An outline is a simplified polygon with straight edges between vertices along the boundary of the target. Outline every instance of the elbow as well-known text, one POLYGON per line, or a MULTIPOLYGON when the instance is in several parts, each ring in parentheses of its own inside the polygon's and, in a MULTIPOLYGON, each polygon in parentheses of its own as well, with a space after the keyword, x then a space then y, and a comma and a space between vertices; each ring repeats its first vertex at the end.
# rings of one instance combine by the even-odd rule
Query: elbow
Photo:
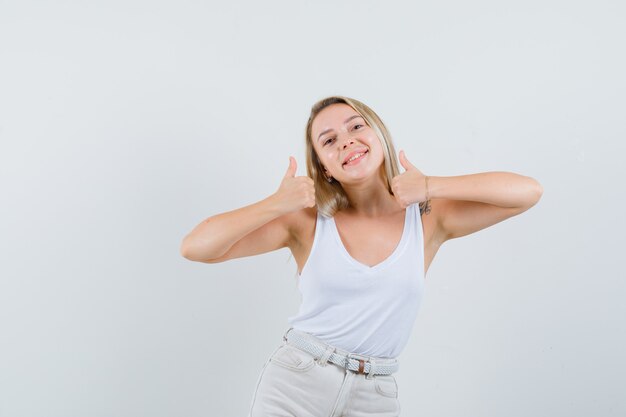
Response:
POLYGON ((529 198, 530 202, 529 207, 531 207, 538 203, 541 198, 543 194, 543 187, 537 180, 533 179, 532 179, 534 183, 531 194, 533 196, 529 198))
POLYGON ((194 252, 190 249, 183 246, 181 246, 180 253, 182 257, 190 261, 199 262, 206 262, 205 260, 201 259, 194 255, 194 252))
POLYGON ((181 256, 187 260, 196 261, 197 259, 194 255, 193 247, 192 246, 187 237, 186 237, 181 243, 179 251, 181 256))
POLYGON ((181 256, 186 259, 191 260, 190 258, 189 249, 184 240, 183 241, 182 243, 181 243, 179 251, 181 256))
POLYGON ((539 182, 535 180, 536 182, 535 196, 536 198, 535 204, 540 200, 543 194, 543 187, 539 182))
POLYGON ((180 247, 179 251, 181 256, 186 259, 192 261, 196 262, 209 263, 214 263, 213 258, 207 257, 205 251, 193 246, 188 240, 183 240, 180 247))
POLYGON ((520 196, 521 200, 518 207, 519 211, 518 214, 523 212, 531 208, 538 203, 542 196, 543 192, 543 188, 541 184, 533 178, 528 177, 528 183, 525 188, 522 195, 520 196))

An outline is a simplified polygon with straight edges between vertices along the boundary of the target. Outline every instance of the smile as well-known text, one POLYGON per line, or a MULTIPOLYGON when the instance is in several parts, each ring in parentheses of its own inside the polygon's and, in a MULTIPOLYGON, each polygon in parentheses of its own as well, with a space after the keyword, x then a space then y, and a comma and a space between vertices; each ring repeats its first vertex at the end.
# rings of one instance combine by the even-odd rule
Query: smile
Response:
POLYGON ((355 155, 356 157, 343 164, 343 166, 350 166, 358 164, 367 154, 368 152, 366 149, 366 151, 358 155, 355 155))

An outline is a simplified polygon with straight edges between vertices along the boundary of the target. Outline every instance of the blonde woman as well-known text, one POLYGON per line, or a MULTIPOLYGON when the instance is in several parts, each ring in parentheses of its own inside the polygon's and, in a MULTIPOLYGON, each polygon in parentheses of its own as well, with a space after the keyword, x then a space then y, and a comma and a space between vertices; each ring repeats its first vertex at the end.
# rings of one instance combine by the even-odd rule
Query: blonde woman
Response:
POLYGON ((193 261, 215 263, 289 247, 297 264, 302 303, 298 313, 288 319, 289 326, 281 342, 265 363, 252 396, 249 416, 295 416, 299 417, 342 416, 398 416, 401 411, 395 374, 399 368, 398 357, 407 342, 421 302, 426 272, 440 246, 447 240, 470 234, 519 214, 536 204, 543 192, 541 185, 532 178, 508 172, 490 172, 450 177, 424 175, 401 150, 399 158, 403 173, 399 168, 390 134, 381 119, 364 103, 347 97, 333 96, 321 100, 312 107, 305 134, 307 176, 295 176, 297 165, 293 157, 277 191, 266 199, 245 207, 210 217, 194 228, 184 239, 181 248, 182 256, 193 261))

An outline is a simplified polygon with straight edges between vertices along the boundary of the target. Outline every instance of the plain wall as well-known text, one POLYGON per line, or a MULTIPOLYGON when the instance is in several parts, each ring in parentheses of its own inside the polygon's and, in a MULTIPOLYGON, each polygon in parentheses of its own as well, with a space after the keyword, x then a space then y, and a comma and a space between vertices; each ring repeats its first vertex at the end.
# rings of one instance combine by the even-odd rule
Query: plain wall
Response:
POLYGON ((427 273, 424 300, 397 374, 403 416, 609 417, 626 415, 626 317, 623 255, 626 116, 626 5, 617 1, 432 2, 322 1, 216 2, 204 1, 1 1, 0 5, 0 417, 245 416, 259 372, 287 328, 287 317, 296 313, 301 299, 295 284, 296 264, 288 249, 218 264, 192 263, 178 253, 183 237, 204 218, 257 202, 276 191, 293 155, 298 163, 297 175, 305 175, 304 128, 312 103, 334 93, 356 98, 371 106, 389 127, 395 144, 425 175, 448 176, 504 170, 536 178, 545 189, 541 201, 529 211, 472 235, 444 243, 427 273))

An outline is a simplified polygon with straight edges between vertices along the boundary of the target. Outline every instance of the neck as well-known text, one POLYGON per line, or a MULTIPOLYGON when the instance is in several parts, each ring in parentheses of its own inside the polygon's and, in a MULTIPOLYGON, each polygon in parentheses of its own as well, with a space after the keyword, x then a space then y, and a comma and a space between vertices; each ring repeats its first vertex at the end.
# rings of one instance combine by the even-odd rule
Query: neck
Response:
POLYGON ((381 176, 374 176, 366 182, 355 184, 341 184, 350 202, 350 206, 342 211, 361 217, 376 217, 398 211, 400 207, 394 196, 389 193, 386 184, 381 176))

